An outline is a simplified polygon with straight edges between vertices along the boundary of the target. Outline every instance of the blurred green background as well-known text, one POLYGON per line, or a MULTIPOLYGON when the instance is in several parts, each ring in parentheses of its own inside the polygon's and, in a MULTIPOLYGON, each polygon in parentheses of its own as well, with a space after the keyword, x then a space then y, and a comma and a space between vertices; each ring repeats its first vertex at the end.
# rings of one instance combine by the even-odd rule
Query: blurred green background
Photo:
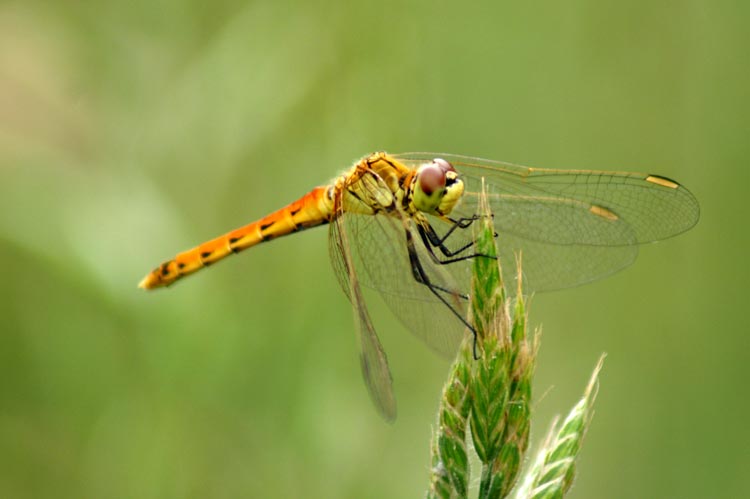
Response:
POLYGON ((746 2, 599 2, 373 2, 105 1, 24 1, 0 2, 0 377, 0 498, 216 498, 245 497, 396 498, 421 497, 427 485, 429 438, 448 363, 422 346, 375 300, 371 310, 391 361, 400 413, 393 427, 380 421, 361 382, 350 308, 329 267, 326 229, 310 231, 254 249, 166 291, 150 294, 135 289, 140 277, 167 257, 282 206, 374 150, 436 150, 549 167, 645 170, 678 179, 693 191, 702 204, 702 221, 686 235, 644 248, 635 266, 599 283, 533 298, 530 321, 545 326, 535 385, 533 445, 538 445, 554 415, 568 410, 579 397, 600 352, 608 352, 594 422, 586 440, 571 498, 730 498, 747 496, 746 470, 750 461, 748 336, 750 133, 750 5, 746 2))

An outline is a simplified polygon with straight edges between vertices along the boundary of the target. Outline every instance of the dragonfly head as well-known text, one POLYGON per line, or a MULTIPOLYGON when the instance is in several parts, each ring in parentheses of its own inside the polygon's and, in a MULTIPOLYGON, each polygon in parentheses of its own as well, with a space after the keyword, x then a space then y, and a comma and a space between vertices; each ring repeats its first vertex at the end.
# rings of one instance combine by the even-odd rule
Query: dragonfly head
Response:
POLYGON ((463 194, 464 188, 463 182, 458 178, 458 174, 452 165, 446 160, 436 158, 432 162, 423 164, 417 171, 413 192, 413 202, 415 207, 422 212, 439 215, 448 215, 455 206, 463 194))

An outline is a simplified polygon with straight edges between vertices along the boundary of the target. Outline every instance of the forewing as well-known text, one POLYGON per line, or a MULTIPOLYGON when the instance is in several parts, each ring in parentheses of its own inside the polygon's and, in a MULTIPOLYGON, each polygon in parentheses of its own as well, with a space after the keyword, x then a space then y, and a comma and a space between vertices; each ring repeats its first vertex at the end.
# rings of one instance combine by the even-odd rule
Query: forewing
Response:
POLYGON ((369 315, 354 268, 349 237, 343 224, 341 215, 331 222, 329 233, 329 251, 333 269, 345 293, 352 303, 356 328, 360 342, 360 359, 362 374, 372 400, 384 419, 389 422, 395 420, 397 412, 395 398, 393 392, 392 379, 385 352, 378 338, 369 315))
POLYGON ((698 222, 699 208, 696 199, 686 188, 673 181, 657 176, 637 173, 539 169, 480 159, 433 153, 409 153, 398 157, 414 167, 439 156, 452 163, 465 183, 465 194, 451 217, 476 215, 481 179, 485 179, 499 241, 501 259, 507 265, 515 253, 523 252, 525 291, 539 291, 569 287, 601 278, 627 266, 636 259, 639 244, 667 238, 685 231, 698 222))

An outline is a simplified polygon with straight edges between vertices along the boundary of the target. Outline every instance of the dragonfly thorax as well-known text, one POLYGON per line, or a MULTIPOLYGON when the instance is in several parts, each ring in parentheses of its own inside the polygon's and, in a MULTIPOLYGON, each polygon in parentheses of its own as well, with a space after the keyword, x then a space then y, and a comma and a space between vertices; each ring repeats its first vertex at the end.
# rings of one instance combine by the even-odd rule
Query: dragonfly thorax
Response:
POLYGON ((412 190, 412 202, 415 208, 422 212, 438 215, 448 215, 457 204, 464 192, 464 184, 451 164, 443 159, 437 158, 431 162, 420 166, 414 178, 412 190))

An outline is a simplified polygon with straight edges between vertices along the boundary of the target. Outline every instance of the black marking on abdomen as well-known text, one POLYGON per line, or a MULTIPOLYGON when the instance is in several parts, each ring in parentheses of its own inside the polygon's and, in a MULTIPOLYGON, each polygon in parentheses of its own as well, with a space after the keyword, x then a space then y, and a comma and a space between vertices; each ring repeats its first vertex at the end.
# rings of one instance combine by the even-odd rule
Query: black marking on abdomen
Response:
POLYGON ((309 221, 304 221, 297 224, 294 230, 295 232, 303 230, 321 225, 323 222, 316 220, 307 220, 309 221))
POLYGON ((160 271, 161 276, 165 276, 169 275, 170 271, 169 273, 168 263, 165 263, 161 265, 160 269, 159 273, 160 271))
POLYGON ((260 225, 260 230, 263 231, 274 225, 275 221, 273 221, 263 224, 260 225))
POLYGON ((177 265, 180 270, 184 268, 187 265, 183 262, 178 262, 177 265))
POLYGON ((212 263, 208 261, 205 261, 205 259, 211 256, 212 252, 210 251, 205 251, 200 254, 201 264, 206 267, 210 265, 212 263))
POLYGON ((240 237, 232 237, 228 239, 229 243, 229 248, 232 253, 238 253, 241 249, 234 246, 233 247, 234 243, 235 243, 241 239, 240 237))

